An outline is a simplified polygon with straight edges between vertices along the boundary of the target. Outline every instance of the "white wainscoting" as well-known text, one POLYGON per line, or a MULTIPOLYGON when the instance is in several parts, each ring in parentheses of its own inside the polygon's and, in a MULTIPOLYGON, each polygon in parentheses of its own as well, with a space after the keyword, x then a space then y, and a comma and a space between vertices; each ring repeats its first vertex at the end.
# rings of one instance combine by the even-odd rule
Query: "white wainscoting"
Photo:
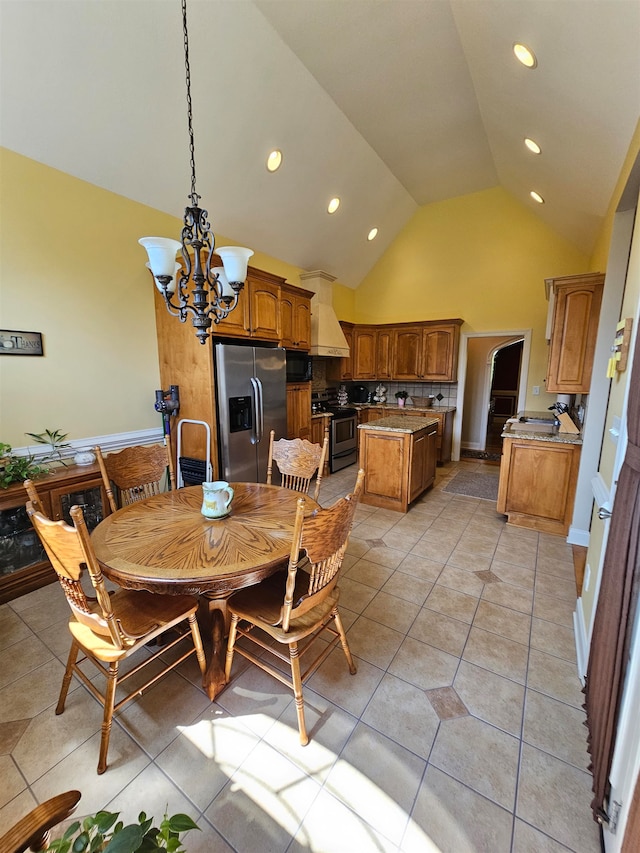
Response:
MULTIPOLYGON (((157 428, 127 432, 116 434, 94 436, 68 441, 71 446, 61 453, 63 459, 71 459, 80 449, 91 449, 99 445, 104 452, 110 452, 119 450, 129 446, 153 444, 162 442, 164 437, 162 427, 157 428)), ((14 454, 24 456, 30 453, 37 459, 48 455, 50 450, 43 445, 37 444, 13 449, 14 454)))

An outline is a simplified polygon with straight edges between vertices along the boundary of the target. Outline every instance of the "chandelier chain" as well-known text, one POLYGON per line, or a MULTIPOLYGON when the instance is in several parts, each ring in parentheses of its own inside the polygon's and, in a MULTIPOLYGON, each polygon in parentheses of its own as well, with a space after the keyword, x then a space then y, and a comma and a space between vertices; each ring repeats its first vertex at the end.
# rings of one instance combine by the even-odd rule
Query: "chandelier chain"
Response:
POLYGON ((191 83, 187 21, 186 0, 182 0, 183 34, 184 41, 185 67, 186 90, 188 113, 188 123, 191 177, 191 198, 193 207, 197 206, 199 198, 196 191, 195 152, 193 126, 193 118, 191 92, 191 83))

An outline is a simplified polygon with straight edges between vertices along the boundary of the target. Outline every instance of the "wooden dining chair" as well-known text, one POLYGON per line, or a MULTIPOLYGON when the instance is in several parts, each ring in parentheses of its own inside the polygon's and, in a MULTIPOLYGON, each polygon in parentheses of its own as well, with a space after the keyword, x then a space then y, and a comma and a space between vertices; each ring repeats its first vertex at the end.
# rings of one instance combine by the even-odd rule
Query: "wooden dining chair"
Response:
POLYGON ((272 481, 273 467, 274 461, 281 475, 281 485, 285 488, 307 494, 312 480, 317 471, 313 499, 317 501, 328 451, 329 438, 326 434, 322 446, 318 444, 313 444, 305 439, 296 438, 292 440, 284 439, 275 440, 275 431, 271 430, 270 437, 268 463, 266 484, 270 485, 272 481))
POLYGON ((169 484, 172 491, 176 488, 170 441, 167 436, 165 445, 145 445, 128 447, 121 451, 104 455, 98 445, 94 449, 101 472, 111 511, 115 512, 118 508, 159 493, 165 473, 168 469, 169 484), (112 486, 116 486, 117 500, 112 486))
POLYGON ((351 674, 355 674, 356 669, 338 610, 339 590, 337 583, 365 473, 360 469, 354 491, 328 508, 320 508, 307 515, 306 500, 298 499, 293 539, 286 578, 279 572, 257 585, 243 589, 229 597, 228 608, 231 618, 224 677, 229 682, 235 651, 290 688, 295 696, 300 742, 304 747, 308 742, 304 713, 303 685, 340 642, 351 674), (301 672, 301 658, 316 647, 313 642, 327 631, 332 637, 309 662, 305 670, 301 672), (290 678, 268 661, 268 653, 290 665, 290 678), (237 645, 237 637, 243 637, 258 647, 256 654, 249 650, 248 644, 237 645), (278 645, 288 647, 286 654, 278 645))
POLYGON ((55 714, 63 713, 72 674, 76 675, 103 707, 102 733, 97 771, 100 775, 107 769, 107 756, 113 713, 195 653, 202 675, 206 669, 204 652, 196 617, 198 599, 190 595, 160 595, 141 590, 119 590, 111 595, 107 592, 99 564, 95 556, 81 508, 77 506, 71 507, 72 527, 64 521, 50 521, 30 499, 27 504, 27 513, 41 540, 62 587, 72 612, 68 627, 73 638, 55 714), (156 638, 186 622, 191 631, 177 631, 152 655, 145 648, 138 665, 119 675, 119 662, 131 657, 156 638), (164 667, 162 671, 152 666, 153 675, 142 685, 137 684, 133 690, 116 703, 115 699, 116 689, 130 677, 155 660, 164 667), (103 695, 81 666, 88 658, 106 678, 106 687, 103 695), (165 656, 172 647, 189 640, 191 646, 172 662, 167 664, 165 656), (85 566, 96 593, 96 600, 86 597, 81 580, 85 566))
POLYGON ((73 814, 81 797, 81 793, 76 790, 71 790, 64 793, 56 795, 35 807, 0 837, 0 853, 22 853, 27 850, 38 851, 48 850, 51 829, 73 814))

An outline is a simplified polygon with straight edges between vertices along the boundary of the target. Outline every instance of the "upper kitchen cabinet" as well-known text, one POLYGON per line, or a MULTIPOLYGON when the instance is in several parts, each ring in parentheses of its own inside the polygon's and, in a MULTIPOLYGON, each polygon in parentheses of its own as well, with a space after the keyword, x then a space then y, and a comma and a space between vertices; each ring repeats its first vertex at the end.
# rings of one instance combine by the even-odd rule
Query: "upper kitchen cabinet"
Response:
POLYGON ((332 358, 328 360, 326 372, 327 379, 334 381, 346 381, 354 379, 353 370, 353 366, 354 360, 353 356, 354 350, 353 350, 354 324, 344 321, 340 321, 340 326, 343 332, 350 350, 350 356, 343 358, 332 358))
POLYGON ((284 279, 264 271, 249 267, 247 281, 239 296, 238 304, 225 320, 221 321, 214 329, 216 335, 220 336, 250 338, 265 341, 280 341, 280 294, 284 279))
POLYGON ((288 349, 308 351, 311 346, 311 300, 313 293, 294 286, 283 284, 281 288, 280 314, 281 320, 281 345, 288 349))
POLYGON ((451 382, 457 380, 457 369, 460 327, 464 321, 460 319, 396 326, 393 331, 393 352, 391 378, 398 380, 431 381, 451 382))
POLYGON ((550 338, 548 369, 546 383, 546 391, 571 394, 589 393, 590 387, 595 347, 605 275, 597 273, 549 279, 545 281, 550 304, 548 332, 550 338))
POLYGON ((375 327, 360 326, 356 326, 353 332, 352 352, 353 374, 353 378, 357 380, 372 380, 376 379, 377 359, 377 333, 375 327))
POLYGON ((381 380, 389 380, 393 377, 391 373, 392 367, 392 343, 393 337, 391 328, 378 327, 376 334, 376 379, 381 380))

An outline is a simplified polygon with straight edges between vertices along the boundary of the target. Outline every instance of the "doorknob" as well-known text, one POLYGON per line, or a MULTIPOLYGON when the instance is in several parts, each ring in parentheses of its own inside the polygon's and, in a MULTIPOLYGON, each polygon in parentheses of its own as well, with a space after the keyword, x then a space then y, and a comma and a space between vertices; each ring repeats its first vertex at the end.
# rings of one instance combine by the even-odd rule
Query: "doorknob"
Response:
POLYGON ((611 516, 611 511, 604 507, 601 507, 598 511, 598 515, 599 519, 604 520, 608 520, 611 516))

